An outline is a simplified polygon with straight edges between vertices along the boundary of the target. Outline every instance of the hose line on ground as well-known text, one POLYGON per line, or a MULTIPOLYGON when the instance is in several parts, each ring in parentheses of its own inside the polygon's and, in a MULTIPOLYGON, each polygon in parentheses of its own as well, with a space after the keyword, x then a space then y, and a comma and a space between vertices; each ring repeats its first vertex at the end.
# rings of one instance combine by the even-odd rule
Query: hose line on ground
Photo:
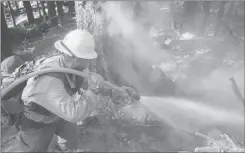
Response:
POLYGON ((4 87, 1 91, 1 99, 10 91, 16 87, 20 84, 29 79, 30 78, 34 77, 47 73, 67 73, 77 75, 85 78, 89 78, 88 77, 89 74, 84 72, 79 71, 67 68, 47 68, 45 69, 41 69, 41 70, 30 73, 22 77, 21 77, 13 82, 5 88, 4 87))

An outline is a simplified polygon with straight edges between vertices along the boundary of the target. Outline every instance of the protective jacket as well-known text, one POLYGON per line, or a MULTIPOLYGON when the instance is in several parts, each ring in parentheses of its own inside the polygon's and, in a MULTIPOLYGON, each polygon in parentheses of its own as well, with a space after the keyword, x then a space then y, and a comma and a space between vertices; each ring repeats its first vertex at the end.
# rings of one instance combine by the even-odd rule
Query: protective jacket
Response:
MULTIPOLYGON (((97 104, 97 96, 93 92, 88 90, 79 95, 74 96, 74 90, 76 86, 71 82, 71 77, 66 74, 58 73, 51 73, 40 76, 36 78, 30 78, 27 82, 26 86, 23 91, 21 98, 25 106, 24 116, 27 118, 36 122, 47 124, 55 122, 62 118, 68 121, 73 122, 79 122, 85 118, 96 108, 97 104)), ((36 70, 44 68, 64 68, 64 65, 62 55, 58 55, 47 59, 43 61, 36 69, 36 70)))

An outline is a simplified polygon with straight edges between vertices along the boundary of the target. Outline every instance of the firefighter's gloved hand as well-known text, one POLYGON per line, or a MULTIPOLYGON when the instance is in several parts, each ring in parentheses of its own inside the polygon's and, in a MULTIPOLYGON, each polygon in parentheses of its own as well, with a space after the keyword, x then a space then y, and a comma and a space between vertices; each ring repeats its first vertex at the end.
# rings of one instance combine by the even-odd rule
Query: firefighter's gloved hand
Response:
POLYGON ((109 97, 113 98, 126 97, 124 98, 130 97, 134 99, 139 100, 140 98, 139 94, 133 89, 129 87, 118 87, 114 85, 107 81, 104 81, 103 77, 96 73, 90 72, 89 78, 88 79, 89 89, 90 89, 96 93, 98 94, 99 93, 103 96, 111 96, 109 97))
POLYGON ((97 94, 99 93, 99 89, 102 84, 103 83, 100 83, 104 81, 103 77, 98 74, 93 72, 89 72, 88 83, 88 89, 89 89, 96 93, 97 94))
POLYGON ((124 89, 128 94, 129 96, 130 97, 136 100, 140 100, 140 96, 133 88, 124 86, 120 88, 124 89))
POLYGON ((124 90, 118 87, 113 85, 109 82, 108 81, 104 81, 103 77, 96 73, 92 72, 90 72, 88 79, 88 88, 93 91, 97 94, 101 94, 103 96, 110 96, 114 95, 117 96, 117 94, 124 94, 124 97, 127 93, 126 94, 125 90, 124 90))
POLYGON ((112 90, 111 95, 112 98, 117 98, 115 99, 120 98, 124 98, 122 99, 130 97, 129 93, 125 90, 126 89, 121 88, 118 90, 112 90))

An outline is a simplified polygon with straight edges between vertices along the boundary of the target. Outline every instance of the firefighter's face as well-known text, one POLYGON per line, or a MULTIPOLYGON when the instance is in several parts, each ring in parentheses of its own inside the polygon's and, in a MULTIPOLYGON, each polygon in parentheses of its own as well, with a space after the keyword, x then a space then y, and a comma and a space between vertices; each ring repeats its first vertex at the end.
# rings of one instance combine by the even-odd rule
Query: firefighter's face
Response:
POLYGON ((77 70, 83 70, 89 66, 90 60, 78 58, 75 57, 73 65, 73 68, 77 70))
POLYGON ((91 60, 79 58, 76 57, 64 56, 64 60, 67 67, 77 70, 83 71, 84 69, 88 68, 91 62, 91 60))

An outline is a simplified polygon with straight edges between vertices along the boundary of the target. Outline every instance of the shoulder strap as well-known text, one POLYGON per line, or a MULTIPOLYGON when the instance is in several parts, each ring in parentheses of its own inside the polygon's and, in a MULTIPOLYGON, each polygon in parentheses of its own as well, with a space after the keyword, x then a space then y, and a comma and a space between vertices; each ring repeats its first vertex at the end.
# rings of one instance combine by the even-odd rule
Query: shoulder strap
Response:
POLYGON ((68 75, 69 74, 65 74, 65 76, 70 87, 70 88, 74 89, 72 88, 75 88, 75 84, 73 83, 68 75))
POLYGON ((74 89, 75 88, 75 84, 73 83, 68 75, 69 74, 61 73, 47 73, 49 74, 45 74, 53 77, 54 77, 61 80, 64 84, 64 85, 69 87, 70 89, 74 89))
POLYGON ((7 100, 2 100, 1 102, 1 106, 3 109, 8 115, 13 114, 20 113, 24 110, 24 106, 20 99, 21 94, 15 97, 13 97, 7 100))
MULTIPOLYGON (((48 74, 44 74, 42 75, 46 75, 54 77, 62 81, 63 82, 67 81, 66 80, 66 78, 64 74, 60 73, 46 73, 48 74)), ((39 75, 39 77, 40 77, 40 76, 39 75)))

